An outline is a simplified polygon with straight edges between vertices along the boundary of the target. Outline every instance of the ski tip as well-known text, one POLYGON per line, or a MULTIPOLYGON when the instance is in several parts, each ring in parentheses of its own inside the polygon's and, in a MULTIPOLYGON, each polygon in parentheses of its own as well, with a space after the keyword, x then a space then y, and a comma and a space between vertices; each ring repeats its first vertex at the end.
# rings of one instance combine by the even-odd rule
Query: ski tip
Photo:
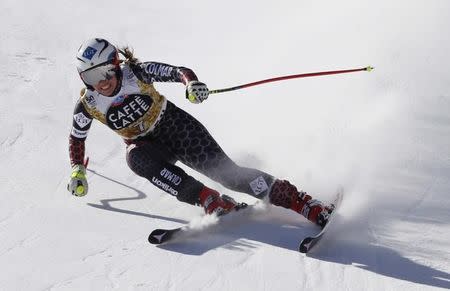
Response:
POLYGON ((155 229, 157 230, 152 231, 148 237, 148 242, 151 244, 161 244, 163 241, 164 236, 168 233, 164 230, 160 229, 155 229))
POLYGON ((151 244, 160 244, 160 240, 152 234, 151 233, 148 237, 148 242, 151 244))
POLYGON ((369 72, 370 72, 374 70, 374 67, 370 66, 368 66, 364 69, 369 72))
POLYGON ((151 235, 149 235, 148 240, 149 243, 152 244, 159 244, 158 240, 151 235))
POLYGON ((310 245, 312 241, 312 238, 310 237, 308 237, 304 239, 303 240, 300 244, 298 249, 300 253, 307 253, 309 251, 310 245))

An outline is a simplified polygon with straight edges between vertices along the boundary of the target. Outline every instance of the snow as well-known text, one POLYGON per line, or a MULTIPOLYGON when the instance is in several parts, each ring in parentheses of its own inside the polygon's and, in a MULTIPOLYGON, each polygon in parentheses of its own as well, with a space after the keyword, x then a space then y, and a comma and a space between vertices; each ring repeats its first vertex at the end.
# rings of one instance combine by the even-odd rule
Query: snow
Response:
MULTIPOLYGON (((0 88, 0 161, 0 290, 425 290, 450 289, 450 89, 449 59, 450 43, 450 3, 444 0, 424 1, 284 1, 277 4, 272 1, 146 1, 129 4, 112 1, 47 1, 3 0, 1 5, 0 88), (70 172, 67 146, 73 107, 82 84, 74 66, 75 54, 81 42, 90 37, 104 37, 117 44, 132 46, 140 59, 160 61, 192 68, 211 89, 223 88, 277 76, 318 71, 375 66, 372 72, 284 81, 212 96, 201 105, 191 104, 184 99, 184 87, 179 84, 157 84, 158 90, 204 123, 226 151, 240 164, 259 168, 290 181, 320 199, 330 199, 340 184, 347 189, 338 222, 312 253, 306 256, 296 251, 298 241, 317 229, 294 212, 270 206, 257 214, 244 217, 181 242, 159 247, 148 244, 147 237, 153 228, 179 226, 201 215, 202 209, 181 203, 132 173, 126 166, 124 145, 119 137, 99 123, 94 124, 86 144, 91 161, 88 175, 90 192, 85 198, 72 197, 65 189, 70 172)), ((253 203, 255 199, 241 193, 234 193, 187 169, 201 180, 238 200, 253 203)))

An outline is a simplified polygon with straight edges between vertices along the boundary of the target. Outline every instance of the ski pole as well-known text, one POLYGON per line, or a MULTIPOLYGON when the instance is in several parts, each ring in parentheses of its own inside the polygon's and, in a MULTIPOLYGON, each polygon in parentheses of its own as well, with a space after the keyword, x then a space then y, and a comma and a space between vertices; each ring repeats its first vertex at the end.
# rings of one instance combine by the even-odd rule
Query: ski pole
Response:
POLYGON ((328 71, 308 73, 291 75, 277 77, 258 81, 241 85, 228 88, 212 90, 209 91, 209 94, 214 94, 232 91, 250 87, 266 83, 279 81, 297 78, 301 78, 318 76, 329 75, 348 73, 356 72, 361 71, 366 71, 371 72, 374 68, 370 66, 366 66, 368 67, 361 68, 344 70, 328 71))

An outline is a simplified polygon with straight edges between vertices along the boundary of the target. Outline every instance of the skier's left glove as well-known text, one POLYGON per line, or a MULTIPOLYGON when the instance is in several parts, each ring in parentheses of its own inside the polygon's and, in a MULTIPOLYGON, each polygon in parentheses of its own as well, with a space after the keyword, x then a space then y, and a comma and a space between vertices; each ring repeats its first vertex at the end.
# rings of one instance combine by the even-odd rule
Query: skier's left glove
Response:
POLYGON ((82 165, 75 165, 74 167, 73 165, 71 177, 67 186, 68 191, 73 195, 76 196, 81 197, 86 195, 88 191, 88 184, 86 178, 86 168, 82 165))
POLYGON ((206 84, 203 83, 198 81, 191 81, 187 84, 186 91, 186 97, 190 102, 195 103, 197 104, 202 102, 208 98, 209 92, 208 88, 207 88, 206 84))

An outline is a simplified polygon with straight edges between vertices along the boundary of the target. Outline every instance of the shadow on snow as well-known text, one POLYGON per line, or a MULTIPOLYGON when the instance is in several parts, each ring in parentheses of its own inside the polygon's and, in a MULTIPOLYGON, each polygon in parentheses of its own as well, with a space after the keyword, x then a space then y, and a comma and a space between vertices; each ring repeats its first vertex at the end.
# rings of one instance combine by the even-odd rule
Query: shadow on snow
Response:
POLYGON ((104 199, 100 200, 100 204, 87 203, 89 206, 100 209, 110 211, 126 214, 145 217, 170 221, 180 223, 187 223, 187 221, 179 219, 162 216, 145 213, 118 208, 111 205, 112 202, 128 201, 145 199, 147 196, 145 193, 135 188, 105 176, 93 170, 88 169, 88 171, 101 177, 108 180, 130 189, 136 192, 139 196, 126 198, 104 199))
MULTIPOLYGON (((289 215, 289 211, 278 208, 270 207, 269 211, 252 213, 244 219, 237 217, 237 219, 222 220, 219 224, 212 225, 201 231, 200 235, 193 235, 157 247, 170 251, 190 255, 195 255, 199 256, 213 249, 221 247, 227 249, 239 251, 247 251, 253 248, 257 248, 262 244, 267 244, 293 251, 297 254, 298 243, 303 238, 319 230, 304 220, 299 221, 297 216, 289 215)), ((307 257, 345 265, 349 265, 381 275, 420 284, 450 289, 450 274, 412 261, 393 249, 386 247, 363 242, 359 239, 351 240, 345 237, 345 226, 343 232, 339 234, 339 229, 342 223, 338 223, 334 229, 326 233, 327 237, 334 237, 333 241, 325 239, 320 242, 307 257)), ((111 199, 104 199, 100 201, 102 205, 88 203, 89 206, 109 211, 171 221, 184 224, 188 221, 122 209, 111 206, 112 202, 146 199, 146 194, 139 190, 107 177, 92 170, 89 171, 104 178, 128 188, 138 193, 138 197, 111 199)))

